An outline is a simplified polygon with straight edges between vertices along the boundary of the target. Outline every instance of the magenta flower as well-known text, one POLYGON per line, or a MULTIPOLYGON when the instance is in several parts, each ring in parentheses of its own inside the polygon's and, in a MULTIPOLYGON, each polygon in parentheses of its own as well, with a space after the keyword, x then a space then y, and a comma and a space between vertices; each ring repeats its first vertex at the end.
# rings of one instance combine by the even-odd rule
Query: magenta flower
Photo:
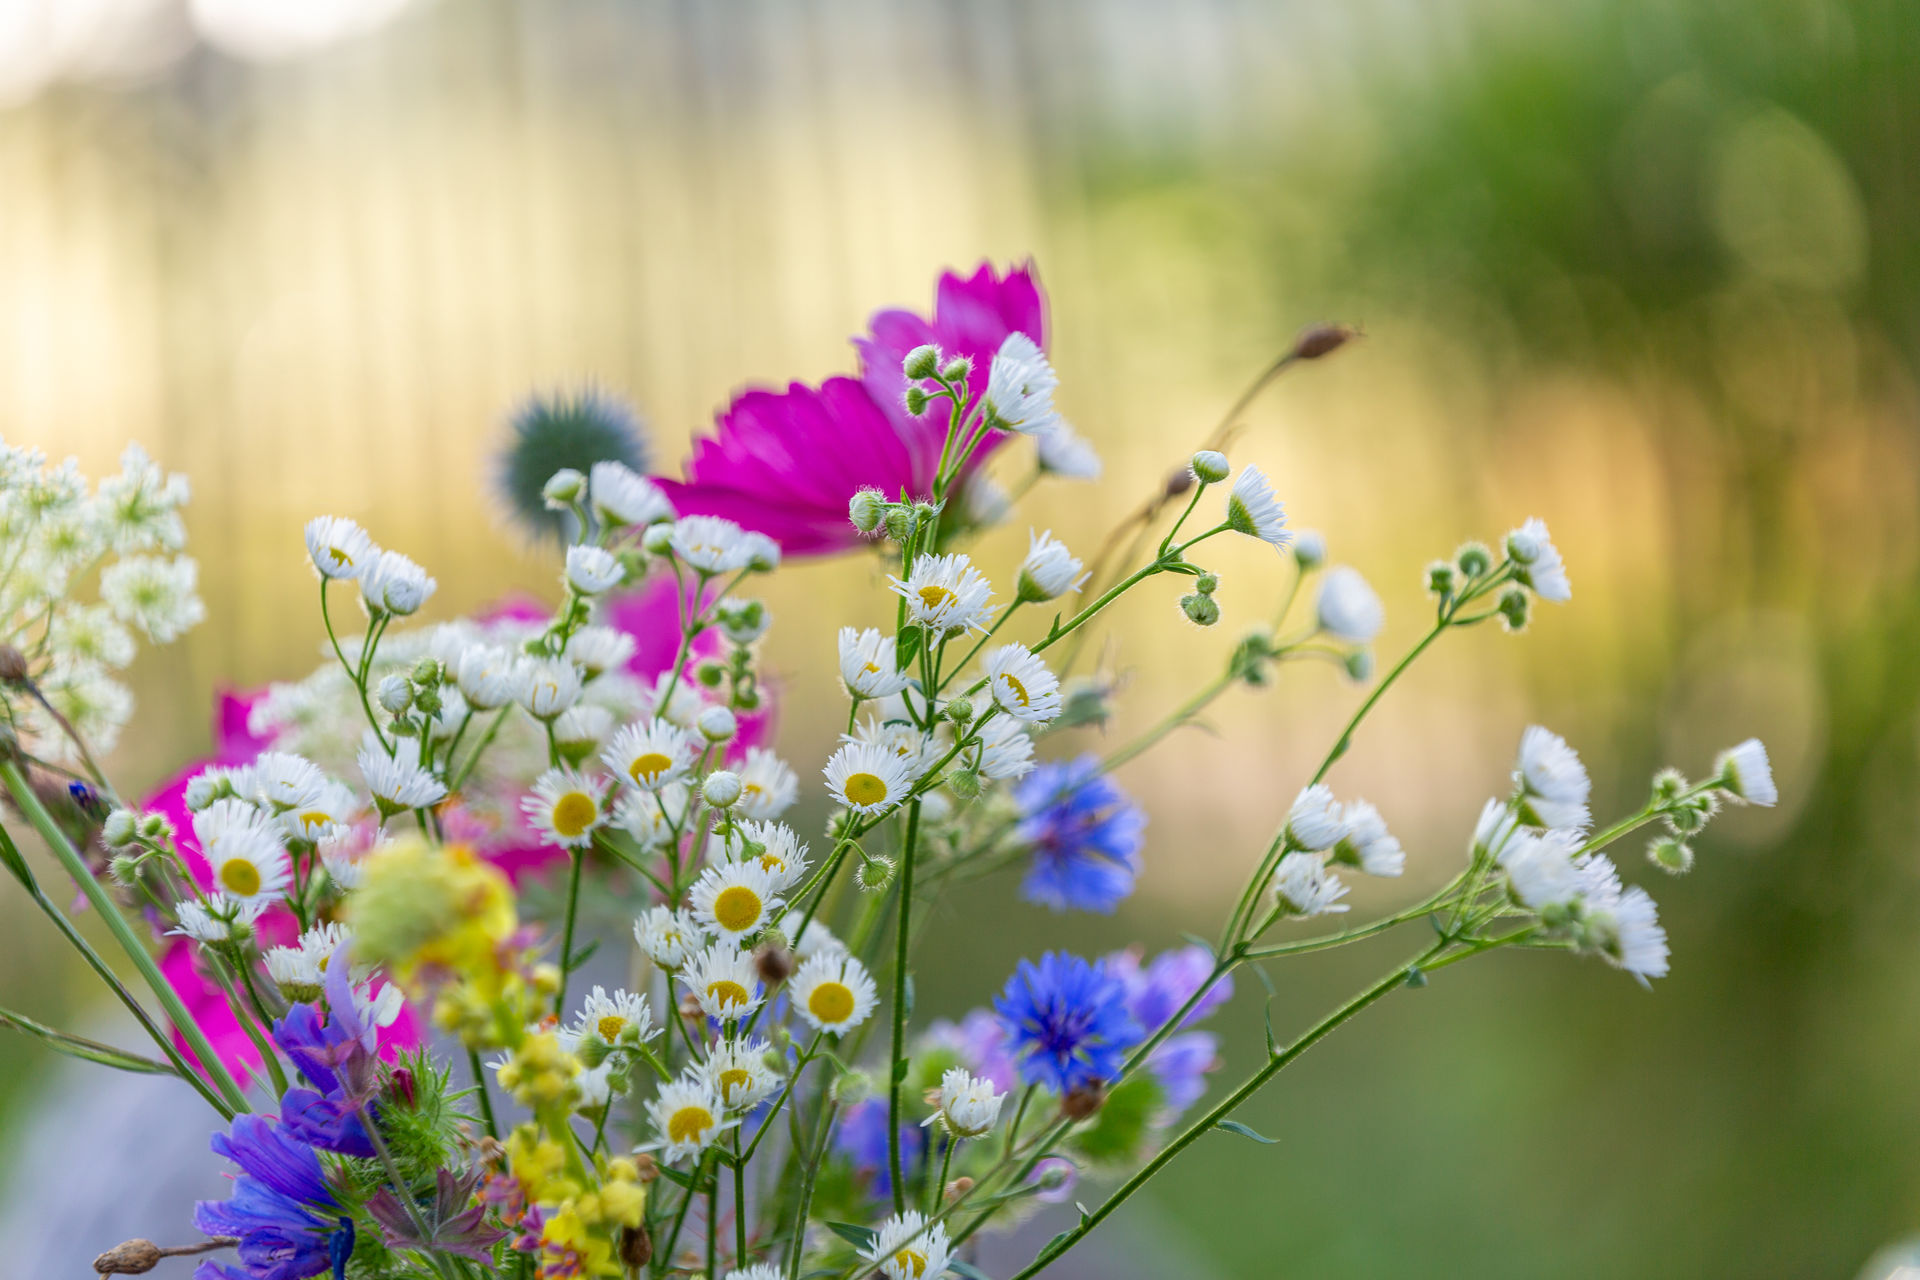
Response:
MULTIPOLYGON (((856 546, 860 537, 848 519, 848 502, 861 488, 874 487, 890 496, 929 497, 952 409, 942 399, 916 419, 905 411, 903 359, 915 347, 932 342, 948 357, 967 356, 973 364, 969 383, 975 395, 984 390, 994 355, 1009 334, 1020 331, 1044 348, 1046 340, 1045 300, 1030 264, 1012 268, 1003 276, 984 262, 971 277, 942 274, 931 320, 903 309, 878 312, 866 336, 853 340, 862 360, 859 378, 831 377, 817 388, 794 382, 786 391, 746 390, 718 417, 716 435, 696 440, 681 481, 660 480, 679 513, 717 515, 773 537, 788 555, 826 555, 856 546)), ((981 445, 967 467, 971 473, 1005 435, 995 430, 981 445)))

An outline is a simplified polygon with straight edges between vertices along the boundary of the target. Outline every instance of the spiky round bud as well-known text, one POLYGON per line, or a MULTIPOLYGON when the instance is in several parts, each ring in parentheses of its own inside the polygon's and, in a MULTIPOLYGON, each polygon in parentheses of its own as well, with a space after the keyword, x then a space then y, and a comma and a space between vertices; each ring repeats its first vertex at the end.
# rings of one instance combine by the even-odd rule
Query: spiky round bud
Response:
POLYGON ((377 688, 376 699, 382 708, 394 715, 403 714, 413 703, 413 689, 405 677, 396 674, 387 676, 381 680, 377 688))
POLYGON ((884 890, 892 881, 895 868, 891 861, 882 857, 870 857, 863 860, 856 875, 857 883, 862 890, 873 892, 884 890))
POLYGON ((1219 585, 1219 576, 1208 571, 1197 576, 1194 583, 1195 589, 1199 594, 1210 596, 1216 591, 1219 585))
POLYGON ((1529 620, 1531 604, 1531 594, 1519 587, 1509 587, 1501 595, 1497 606, 1502 618, 1502 625, 1508 632, 1517 633, 1524 630, 1529 620))
POLYGON ((1428 565, 1426 571, 1426 589, 1429 594, 1444 598, 1454 594, 1457 583, 1457 570, 1451 562, 1437 559, 1428 565))
POLYGON ((939 368, 941 354, 937 346, 930 344, 925 344, 913 348, 904 358, 902 366, 903 372, 908 379, 922 380, 934 377, 939 368))
POLYGON ((940 375, 947 383, 959 383, 969 378, 972 370, 972 361, 967 356, 957 356, 946 362, 940 371, 940 375))
POLYGON ((1184 596, 1180 599, 1180 607, 1188 619, 1197 625, 1205 627, 1213 625, 1218 622, 1220 615, 1219 605, 1211 596, 1195 593, 1184 596))
POLYGON ((925 412, 929 398, 927 390, 917 385, 907 387, 904 397, 905 407, 910 415, 918 416, 925 412))
POLYGON ((878 489, 864 488, 857 491, 849 501, 849 519, 860 533, 872 533, 880 526, 888 505, 884 496, 878 489))
POLYGON ((964 726, 973 719, 974 709, 971 701, 964 697, 955 697, 947 703, 943 709, 943 714, 955 724, 964 726))
POLYGON ((914 513, 910 507, 895 505, 889 507, 885 514, 884 523, 888 537, 897 542, 905 543, 911 534, 914 526, 914 513))
POLYGON ((710 743, 726 742, 738 733, 738 721, 733 712, 724 706, 713 705, 704 708, 696 719, 696 726, 702 737, 710 743))
POLYGON ((702 796, 709 805, 719 809, 729 808, 739 800, 743 790, 743 785, 738 775, 728 770, 716 770, 708 775, 702 784, 702 796))
POLYGON ((1680 798, 1687 788, 1687 780, 1681 772, 1672 768, 1665 768, 1655 775, 1651 787, 1651 795, 1653 806, 1657 808, 1669 805, 1680 798))
POLYGON ((138 816, 131 811, 123 808, 116 808, 108 814, 101 827, 101 840, 110 850, 124 848, 135 839, 139 824, 138 816))
POLYGON ((1647 849, 1648 860, 1659 869, 1673 875, 1684 874, 1692 869, 1693 861, 1693 851, 1685 842, 1675 837, 1659 837, 1650 842, 1647 849))
POLYGON ((1493 562, 1492 553, 1484 544, 1474 541, 1462 545, 1455 554, 1455 561, 1461 574, 1469 579, 1477 578, 1485 574, 1491 569, 1493 562))
POLYGON ((949 774, 945 782, 955 796, 963 800, 970 800, 978 796, 981 788, 980 776, 976 771, 969 769, 961 769, 949 774))

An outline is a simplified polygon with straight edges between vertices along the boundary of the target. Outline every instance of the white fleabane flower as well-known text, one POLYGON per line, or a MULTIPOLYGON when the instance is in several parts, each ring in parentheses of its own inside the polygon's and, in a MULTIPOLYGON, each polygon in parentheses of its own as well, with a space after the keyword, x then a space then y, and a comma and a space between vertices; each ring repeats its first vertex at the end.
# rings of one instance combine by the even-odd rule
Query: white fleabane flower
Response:
POLYGON ((197 593, 197 564, 191 557, 179 556, 169 559, 152 556, 137 556, 120 559, 100 571, 99 595, 118 618, 146 634, 154 643, 169 644, 205 618, 205 608, 197 593))
POLYGON ((1030 530, 1029 550, 1020 568, 1017 583, 1018 599, 1031 603, 1051 600, 1077 587, 1084 578, 1081 561, 1072 556, 1068 548, 1049 531, 1041 533, 1030 530))
POLYGON ((1375 806, 1363 800, 1356 800, 1347 804, 1341 814, 1346 833, 1334 844, 1331 859, 1336 863, 1357 867, 1368 875, 1383 877, 1399 877, 1404 870, 1405 854, 1398 840, 1391 835, 1385 822, 1375 806))
POLYGON ((1301 530, 1296 533, 1292 546, 1296 563, 1303 572, 1316 569, 1325 563, 1328 556, 1328 548, 1324 534, 1317 530, 1301 530))
POLYGON ((588 483, 591 509, 596 518, 608 526, 643 526, 674 518, 675 513, 669 500, 655 485, 618 461, 599 461, 591 466, 588 483))
POLYGON ((185 475, 164 473, 139 444, 129 442, 120 458, 121 472, 99 482, 96 505, 115 550, 122 554, 152 550, 177 551, 186 543, 185 529, 178 512, 190 499, 190 485, 185 475))
POLYGON ((596 984, 586 998, 574 1025, 563 1037, 563 1046, 571 1052, 589 1038, 597 1040, 602 1048, 636 1047, 654 1034, 651 1009, 644 997, 619 988, 610 994, 596 984))
POLYGON ((896 753, 883 744, 871 742, 845 744, 834 753, 823 771, 834 800, 864 815, 885 813, 903 800, 910 784, 908 768, 896 753))
POLYGON ((908 673, 897 668, 895 639, 874 628, 861 629, 841 627, 838 638, 839 670, 848 694, 866 698, 883 697, 900 692, 910 682, 908 673))
POLYGON ((1003 716, 987 720, 978 727, 977 740, 963 755, 982 776, 994 780, 1006 780, 1022 777, 1034 768, 1034 744, 1031 736, 1020 722, 1011 717, 1003 716))
POLYGON ((739 730, 738 718, 727 706, 715 704, 704 707, 695 718, 694 728, 705 742, 715 745, 729 741, 736 736, 739 730))
POLYGON ((267 828, 249 825, 235 825, 228 828, 215 840, 203 840, 203 852, 212 870, 213 881, 219 890, 229 898, 242 902, 266 901, 279 897, 291 885, 292 869, 288 853, 267 828))
POLYGON ((736 941, 757 933, 784 904, 774 897, 771 877, 757 860, 710 865, 694 884, 689 894, 689 901, 695 917, 708 931, 736 941))
POLYGON ((919 556, 905 580, 890 578, 893 590, 907 600, 909 619, 933 632, 945 633, 987 628, 993 587, 964 554, 919 556))
POLYGON ((722 1120, 723 1104, 705 1080, 695 1075, 688 1075, 671 1082, 663 1083, 656 1098, 648 1104, 648 1113, 658 1134, 657 1140, 650 1145, 659 1150, 662 1160, 671 1163, 698 1155, 714 1142, 721 1132, 736 1122, 722 1120))
POLYGON ((732 573, 747 567, 751 550, 744 530, 735 522, 712 516, 689 516, 678 519, 674 524, 670 544, 675 557, 702 574, 732 573))
POLYGON ((317 957, 303 946, 276 946, 267 950, 263 957, 266 973, 287 1000, 298 1003, 317 1000, 322 992, 324 980, 317 957))
POLYGON ((580 628, 567 640, 564 655, 582 669, 587 679, 591 680, 605 672, 624 668, 636 651, 636 641, 632 635, 614 628, 600 625, 591 625, 580 628))
POLYGON ((1094 447, 1063 420, 1057 420, 1052 426, 1034 433, 1037 461, 1041 471, 1069 479, 1098 480, 1103 470, 1101 459, 1094 447))
POLYGON ((870 1016, 878 1002, 877 988, 871 976, 859 960, 846 953, 829 953, 816 956, 801 965, 791 982, 795 1012, 816 1030, 838 1035, 856 1028, 870 1016))
POLYGON ((1518 567, 1516 578, 1542 599, 1556 603, 1564 603, 1571 598, 1570 582, 1560 554, 1551 539, 1546 524, 1537 518, 1529 518, 1523 525, 1507 534, 1506 550, 1518 567))
POLYGON ((1369 644, 1377 637, 1384 623, 1384 609, 1379 597, 1363 575, 1351 567, 1337 566, 1326 573, 1319 586, 1316 609, 1319 628, 1337 638, 1356 644, 1369 644))
POLYGON ((1347 892, 1347 887, 1328 869, 1319 855, 1310 852, 1296 851, 1284 855, 1276 867, 1271 882, 1277 905, 1284 915, 1301 918, 1348 911, 1348 904, 1339 901, 1347 892))
POLYGON ((794 770, 769 749, 759 747, 749 749, 738 772, 742 782, 742 794, 735 811, 744 818, 765 821, 779 817, 796 802, 798 794, 798 779, 794 770))
POLYGON ((781 1076, 768 1065, 769 1042, 758 1038, 739 1039, 724 1038, 714 1045, 699 1070, 707 1085, 720 1099, 725 1109, 734 1112, 749 1112, 771 1095, 780 1083, 781 1076))
POLYGON ((344 784, 332 779, 325 779, 299 802, 279 814, 279 825, 285 837, 291 840, 319 841, 339 827, 352 822, 361 812, 362 806, 355 792, 344 784))
POLYGON ((547 770, 536 779, 529 794, 520 800, 521 810, 543 842, 565 848, 584 848, 593 842, 593 833, 608 819, 602 801, 603 784, 587 778, 570 768, 560 767, 547 770))
POLYGON ((328 781, 321 770, 308 759, 292 753, 268 751, 258 755, 245 772, 247 798, 278 812, 299 808, 318 795, 328 781))
POLYGON ((366 834, 352 827, 335 827, 318 841, 317 850, 328 876, 340 890, 349 891, 359 888, 365 882, 366 862, 372 851, 371 841, 366 834))
POLYGON ((910 1210, 890 1216, 883 1221, 871 1243, 860 1251, 865 1261, 876 1266, 888 1280, 936 1280, 945 1272, 952 1257, 951 1239, 943 1223, 930 1222, 920 1212, 910 1210))
POLYGON ((614 811, 614 823, 628 833, 644 849, 650 850, 662 847, 675 838, 675 828, 684 820, 691 793, 683 783, 669 783, 657 792, 628 790, 623 794, 614 811))
POLYGON ((725 1280, 784 1280, 785 1274, 777 1265, 765 1263, 755 1263, 742 1268, 733 1268, 727 1272, 725 1280))
POLYGON ((613 1090, 613 1073, 616 1063, 611 1058, 602 1061, 597 1067, 584 1069, 574 1076, 573 1082, 576 1099, 574 1111, 590 1117, 594 1116, 611 1101, 613 1090))
POLYGON ((722 939, 705 948, 692 958, 678 974, 679 980, 693 996, 706 1016, 721 1022, 735 1021, 751 1015, 763 1002, 764 992, 750 953, 740 950, 732 940, 722 939))
POLYGON ((382 550, 358 577, 363 604, 370 614, 377 615, 384 613, 405 617, 415 613, 437 590, 437 581, 412 559, 396 551, 382 550))
POLYGON ((1256 467, 1249 465, 1242 469, 1232 486, 1227 503, 1226 522, 1232 530, 1262 540, 1277 548, 1285 548, 1292 536, 1286 531, 1284 507, 1276 498, 1266 476, 1256 467))
POLYGON ((1295 848, 1316 851, 1328 849, 1337 843, 1346 833, 1345 817, 1330 788, 1323 784, 1312 784, 1298 794, 1289 811, 1285 832, 1289 844, 1295 848))
POLYGON ((369 736, 357 753, 357 762, 365 782, 383 816, 388 817, 405 810, 429 807, 446 798, 446 786, 431 772, 414 762, 393 757, 369 736))
POLYGON ((601 754, 601 759, 611 771, 638 788, 655 791, 682 778, 698 758, 699 751, 691 735, 678 726, 656 718, 626 726, 616 733, 601 754))
POLYGON ((879 706, 880 715, 863 718, 857 725, 853 734, 841 736, 844 742, 873 744, 893 754, 905 770, 909 781, 917 780, 947 749, 946 727, 943 723, 930 734, 907 720, 904 701, 882 700, 879 706))
POLYGON ((1644 984, 1649 977, 1665 977, 1669 971, 1669 947, 1666 933, 1658 922, 1657 908, 1652 898, 1640 887, 1634 885, 1615 897, 1592 905, 1583 923, 1583 948, 1597 952, 1610 964, 1632 974, 1644 984))
POLYGON ((1538 725, 1527 728, 1522 739, 1513 779, 1520 789, 1519 816, 1524 823, 1548 828, 1585 829, 1589 820, 1590 779, 1578 755, 1560 736, 1538 725))
POLYGON ((1778 794, 1764 745, 1758 738, 1750 738, 1719 754, 1714 763, 1714 774, 1720 785, 1738 801, 1764 806, 1774 806, 1778 800, 1778 794))
POLYGON ((567 550, 563 581, 579 595, 589 597, 597 596, 619 585, 624 577, 624 569, 616 555, 602 548, 588 545, 572 545, 567 550))
POLYGON ((1021 721, 1044 724, 1057 717, 1062 705, 1058 680, 1044 662, 1023 645, 1010 643, 998 647, 986 655, 984 665, 989 687, 995 703, 1008 714, 1021 721))
POLYGON ((978 1138, 990 1132, 996 1123, 1006 1094, 994 1092, 991 1081, 975 1077, 965 1067, 952 1067, 945 1072, 936 1095, 930 1099, 938 1108, 936 1114, 923 1122, 923 1127, 938 1122, 954 1138, 978 1138))
POLYGON ((469 706, 478 711, 493 711, 514 701, 520 678, 519 657, 505 649, 482 643, 472 643, 462 649, 450 666, 457 687, 469 706))
POLYGON ((1061 420, 1052 403, 1052 395, 1058 384, 1058 378, 1043 352, 1026 334, 1016 331, 1007 336, 993 359, 983 402, 987 425, 1030 435, 1046 432, 1060 424, 1061 420))
POLYGON ((768 877, 771 890, 778 894, 800 882, 808 869, 807 846, 801 843, 793 830, 782 822, 741 821, 737 828, 742 838, 760 847, 761 852, 753 856, 768 877))
POLYGON ((604 706, 582 703, 569 709, 554 721, 554 733, 556 742, 569 760, 582 759, 593 751, 612 731, 614 719, 612 712, 604 706))
POLYGON ((689 912, 657 905, 636 920, 634 930, 636 941, 641 951, 655 964, 665 970, 678 970, 705 945, 705 932, 689 912))
POLYGON ((321 516, 309 521, 305 527, 305 542, 316 574, 324 579, 348 580, 357 579, 372 566, 380 551, 363 528, 350 519, 334 516, 321 516))
MULTIPOLYGON (((222 943, 232 937, 236 920, 243 919, 249 921, 259 912, 242 915, 242 904, 222 895, 215 895, 208 905, 193 901, 182 901, 176 909, 177 927, 168 931, 170 936, 183 936, 204 944, 222 943)), ((265 904, 265 899, 260 899, 261 906, 265 904)))
POLYGON ((1515 899, 1530 910, 1541 911, 1566 905, 1581 896, 1585 886, 1573 856, 1576 845, 1571 833, 1561 830, 1550 830, 1543 832, 1516 831, 1507 841, 1498 856, 1499 865, 1506 874, 1515 899))
POLYGON ((777 921, 775 926, 788 940, 788 946, 798 960, 803 963, 819 955, 847 953, 847 947, 830 929, 816 918, 805 922, 803 927, 804 913, 798 910, 790 910, 777 921))
POLYGON ((1498 856, 1512 838, 1520 825, 1509 804, 1490 798, 1484 805, 1475 827, 1473 845, 1476 852, 1498 856))
POLYGON ((521 659, 515 670, 515 699, 524 710, 537 719, 547 721, 555 719, 577 703, 584 691, 579 671, 572 661, 562 658, 529 658, 521 659))
POLYGON ((778 568, 782 555, 779 544, 769 536, 757 531, 748 531, 744 534, 741 554, 744 566, 760 573, 769 573, 778 568))

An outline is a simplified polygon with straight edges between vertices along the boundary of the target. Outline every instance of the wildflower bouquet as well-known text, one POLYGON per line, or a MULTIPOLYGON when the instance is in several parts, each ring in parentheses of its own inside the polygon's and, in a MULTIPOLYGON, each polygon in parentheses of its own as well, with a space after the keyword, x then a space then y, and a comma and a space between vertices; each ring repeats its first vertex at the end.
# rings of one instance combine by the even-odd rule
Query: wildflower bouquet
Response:
MULTIPOLYGON (((0 785, 102 919, 139 980, 125 985, 41 883, 7 822, 0 862, 139 1022, 153 1049, 137 1054, 0 1013, 52 1048, 122 1070, 173 1074, 213 1112, 212 1152, 237 1170, 231 1197, 198 1206, 199 1241, 164 1248, 138 1239, 100 1256, 102 1273, 142 1273, 167 1255, 201 1255, 200 1280, 481 1276, 978 1277, 969 1243, 1097 1180, 1078 1216, 1017 1277, 1044 1271, 1195 1142, 1218 1130, 1261 1141, 1234 1111, 1333 1029, 1396 990, 1498 949, 1595 955, 1644 982, 1667 972, 1668 947, 1649 894, 1625 883, 1607 848, 1658 822, 1647 856, 1665 873, 1689 870, 1692 841, 1724 801, 1773 802, 1767 757, 1757 740, 1730 749, 1700 782, 1662 771, 1640 809, 1596 826, 1580 757, 1551 731, 1524 731, 1509 793, 1490 799, 1442 888, 1380 918, 1316 933, 1310 922, 1347 912, 1347 878, 1400 876, 1407 856, 1379 810, 1327 783, 1370 711, 1411 663, 1444 636, 1492 623, 1520 632, 1538 601, 1566 602, 1570 580, 1544 523, 1528 519, 1494 548, 1472 541, 1424 571, 1433 624, 1405 657, 1373 678, 1381 600, 1313 534, 1292 534, 1266 476, 1208 444, 1086 564, 1050 533, 1035 532, 1019 566, 980 566, 965 551, 971 533, 1011 505, 982 463, 1027 441, 1026 480, 1098 478, 1098 457, 1056 412, 1040 291, 1028 270, 943 278, 933 317, 883 312, 860 343, 861 376, 740 396, 677 480, 647 478, 607 453, 545 477, 537 504, 566 536, 557 608, 519 605, 428 627, 409 624, 437 586, 426 570, 347 519, 322 515, 305 526, 325 665, 230 710, 220 752, 143 805, 116 794, 96 758, 129 709, 107 672, 133 657, 132 628, 163 644, 201 617, 178 513, 188 489, 132 449, 121 474, 90 493, 76 471, 14 448, 0 458, 5 733, 0 785), (1088 958, 1043 947, 957 1021, 915 1017, 915 942, 936 895, 974 877, 1017 876, 1020 896, 1058 911, 1110 911, 1134 887, 1146 818, 1110 775, 1237 686, 1262 686, 1304 659, 1331 660, 1371 689, 1277 826, 1212 941, 1088 958), (1219 621, 1210 544, 1234 537, 1270 544, 1285 578, 1276 623, 1242 635, 1215 676, 1140 738, 1099 756, 1053 750, 1062 730, 1104 722, 1114 681, 1073 671, 1115 600, 1158 591, 1202 628, 1219 621), (834 679, 847 708, 841 746, 798 771, 766 745, 773 691, 759 659, 770 616, 750 588, 788 557, 839 553, 877 559, 887 572, 889 627, 838 629, 834 679), (1241 968, 1343 945, 1403 926, 1420 936, 1408 957, 1310 1027, 1268 1038, 1263 1062, 1204 1106, 1216 1040, 1197 1025, 1221 1006, 1241 968), (582 897, 633 917, 628 985, 583 989, 582 897), (824 829, 788 825, 804 791, 829 802, 824 829)), ((1346 334, 1311 330, 1274 370, 1328 353, 1346 334)))

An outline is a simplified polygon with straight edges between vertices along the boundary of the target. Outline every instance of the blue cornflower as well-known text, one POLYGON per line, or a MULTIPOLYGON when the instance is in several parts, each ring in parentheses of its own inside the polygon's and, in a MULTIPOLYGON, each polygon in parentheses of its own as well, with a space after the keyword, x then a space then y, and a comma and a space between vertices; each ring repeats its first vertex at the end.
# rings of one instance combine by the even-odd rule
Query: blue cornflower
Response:
POLYGON ((297 1086, 286 1091, 281 1101, 281 1124, 290 1136, 313 1146, 361 1158, 373 1158, 376 1153, 364 1124, 374 1105, 369 1101, 376 1086, 376 1060, 371 1050, 374 1034, 356 1006, 349 976, 350 966, 343 942, 328 961, 328 1013, 323 1016, 319 1003, 296 1004, 273 1026, 273 1038, 312 1088, 297 1086))
POLYGON ((1125 1051, 1144 1037, 1129 1013, 1127 985, 1104 965, 1063 953, 1048 952, 1035 964, 1023 959, 995 1005, 1024 1081, 1046 1085, 1062 1095, 1079 1086, 1113 1079, 1118 1075, 1125 1051))
POLYGON ((244 1114, 235 1118, 230 1133, 214 1135, 211 1149, 240 1166, 242 1171, 228 1200, 198 1202, 193 1215, 194 1225, 209 1236, 236 1236, 239 1267, 208 1261, 196 1268, 196 1280, 301 1280, 330 1272, 339 1280, 353 1248, 354 1228, 328 1186, 315 1150, 266 1117, 244 1114))
POLYGON ((1146 815, 1117 784, 1101 775, 1098 757, 1087 755, 1073 761, 1039 765, 1015 789, 1012 795, 1022 814, 1015 838, 1033 849, 1034 859, 1021 887, 1024 898, 1059 911, 1077 909, 1109 913, 1132 892, 1140 861, 1146 815))

